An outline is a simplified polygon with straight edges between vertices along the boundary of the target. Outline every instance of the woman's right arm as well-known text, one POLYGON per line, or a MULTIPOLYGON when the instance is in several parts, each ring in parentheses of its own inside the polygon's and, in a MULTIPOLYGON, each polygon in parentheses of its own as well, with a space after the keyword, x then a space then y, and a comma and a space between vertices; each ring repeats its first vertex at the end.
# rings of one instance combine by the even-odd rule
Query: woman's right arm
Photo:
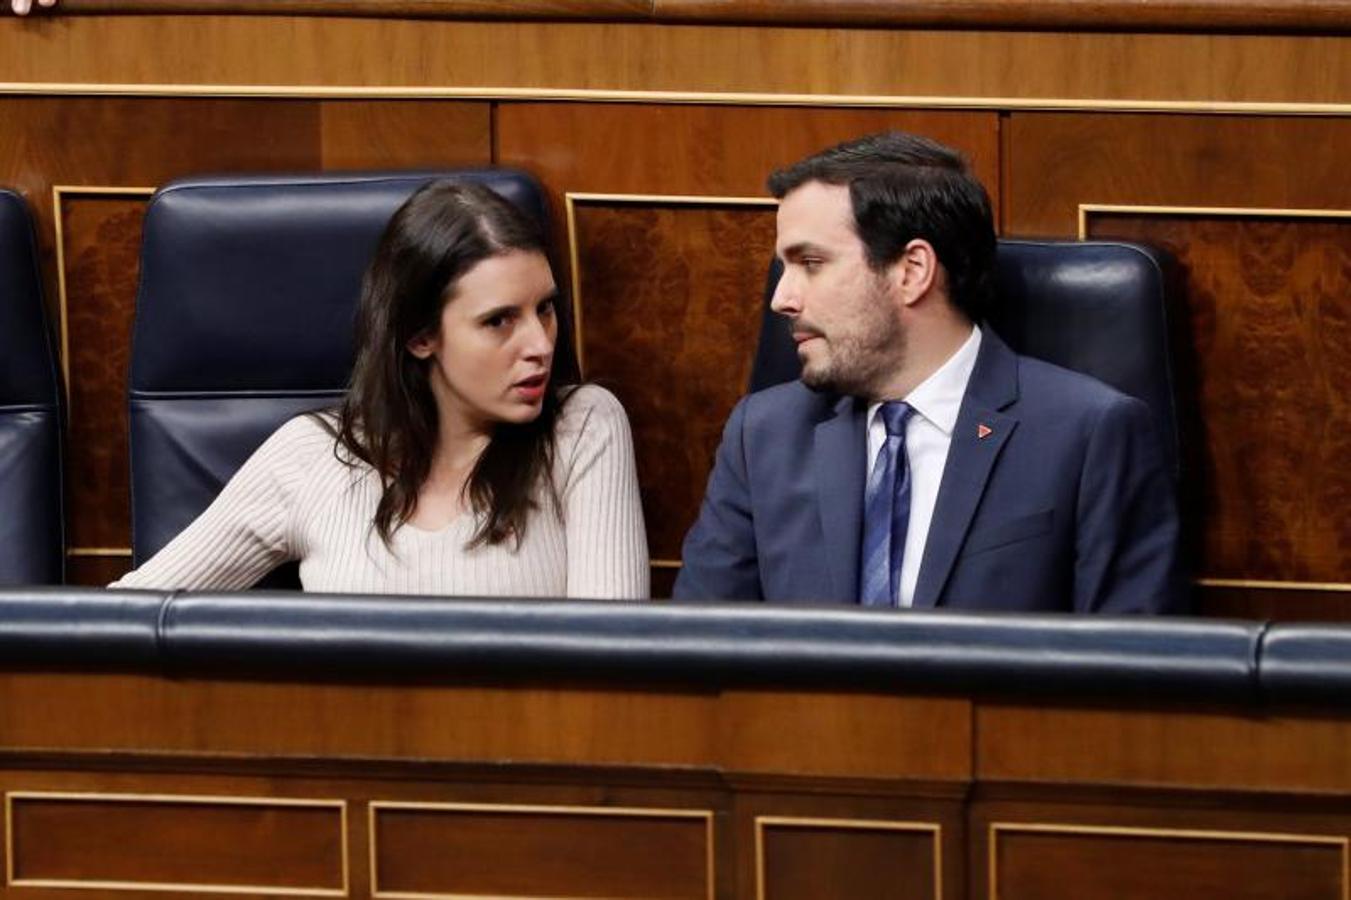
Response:
POLYGON ((226 590, 248 588, 281 563, 295 557, 292 518, 298 489, 324 446, 331 452, 333 441, 314 420, 301 416, 286 423, 264 442, 234 475, 210 506, 190 525, 147 562, 108 587, 171 590, 226 590))

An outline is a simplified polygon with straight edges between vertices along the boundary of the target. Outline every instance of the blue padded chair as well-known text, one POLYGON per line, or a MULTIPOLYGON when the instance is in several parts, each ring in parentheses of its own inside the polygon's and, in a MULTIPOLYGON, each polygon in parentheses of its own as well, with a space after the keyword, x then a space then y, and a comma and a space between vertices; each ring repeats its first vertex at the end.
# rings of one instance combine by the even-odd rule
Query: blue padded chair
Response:
MULTIPOLYGON (((450 177, 484 183, 547 224, 543 195, 534 181, 520 172, 484 169, 467 171, 204 178, 177 181, 156 192, 146 211, 130 366, 130 445, 134 563, 144 562, 201 513, 255 448, 285 420, 306 411, 334 405, 342 395, 352 364, 354 318, 363 272, 391 215, 415 190, 433 178, 450 177)), ((559 338, 561 375, 571 370, 565 321, 559 338)), ((271 584, 295 584, 293 577, 271 584)))
MULTIPOLYGON (((1154 415, 1162 442, 1177 475, 1182 462, 1174 355, 1170 347, 1172 329, 1167 300, 1170 290, 1169 260, 1155 249, 1123 242, 999 240, 997 255, 997 294, 989 325, 1017 352, 1087 374, 1147 403, 1154 415)), ((752 391, 797 378, 801 370, 787 320, 768 307, 781 272, 781 263, 773 262, 766 288, 761 332, 751 376, 752 391)))
POLYGON ((33 227, 25 202, 16 193, 0 188, 0 424, 0 585, 61 583, 64 575, 60 402, 55 357, 44 310, 33 227))

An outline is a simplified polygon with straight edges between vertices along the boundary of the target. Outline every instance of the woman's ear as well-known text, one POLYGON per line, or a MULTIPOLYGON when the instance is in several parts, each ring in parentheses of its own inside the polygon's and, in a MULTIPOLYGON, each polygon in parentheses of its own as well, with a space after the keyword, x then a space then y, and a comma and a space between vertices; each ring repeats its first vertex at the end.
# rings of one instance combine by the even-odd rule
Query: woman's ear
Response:
POLYGON ((408 341, 406 347, 410 354, 419 359, 424 360, 429 358, 435 354, 438 348, 438 336, 430 332, 424 332, 408 341))

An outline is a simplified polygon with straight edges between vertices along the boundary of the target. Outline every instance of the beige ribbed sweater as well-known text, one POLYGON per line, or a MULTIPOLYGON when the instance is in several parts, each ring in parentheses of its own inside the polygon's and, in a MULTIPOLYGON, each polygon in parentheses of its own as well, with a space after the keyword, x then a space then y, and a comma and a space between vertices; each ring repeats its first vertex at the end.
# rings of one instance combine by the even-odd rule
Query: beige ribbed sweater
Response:
POLYGON ((321 592, 600 598, 646 598, 649 594, 648 556, 630 431, 623 409, 613 394, 590 384, 576 389, 565 403, 557 425, 554 475, 562 505, 562 520, 544 502, 532 517, 519 549, 514 542, 464 549, 474 530, 474 515, 463 513, 442 529, 431 533, 406 524, 394 531, 391 548, 386 548, 371 526, 381 491, 378 478, 369 467, 350 468, 334 456, 335 442, 310 416, 295 417, 276 431, 236 473, 209 508, 157 555, 110 587, 170 589, 239 589, 253 584, 279 563, 298 558, 303 588, 321 592))

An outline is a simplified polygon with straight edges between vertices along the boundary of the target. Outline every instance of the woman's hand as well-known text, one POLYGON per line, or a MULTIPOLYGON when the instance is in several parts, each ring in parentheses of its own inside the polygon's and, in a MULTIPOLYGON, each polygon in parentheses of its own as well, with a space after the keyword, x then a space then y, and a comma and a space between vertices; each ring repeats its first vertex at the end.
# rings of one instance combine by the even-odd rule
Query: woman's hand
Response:
MULTIPOLYGON (((33 3, 32 0, 12 0, 11 4, 13 12, 19 15, 27 15, 32 8, 33 3)), ((39 6, 46 8, 50 8, 56 5, 57 0, 37 0, 39 6)))

